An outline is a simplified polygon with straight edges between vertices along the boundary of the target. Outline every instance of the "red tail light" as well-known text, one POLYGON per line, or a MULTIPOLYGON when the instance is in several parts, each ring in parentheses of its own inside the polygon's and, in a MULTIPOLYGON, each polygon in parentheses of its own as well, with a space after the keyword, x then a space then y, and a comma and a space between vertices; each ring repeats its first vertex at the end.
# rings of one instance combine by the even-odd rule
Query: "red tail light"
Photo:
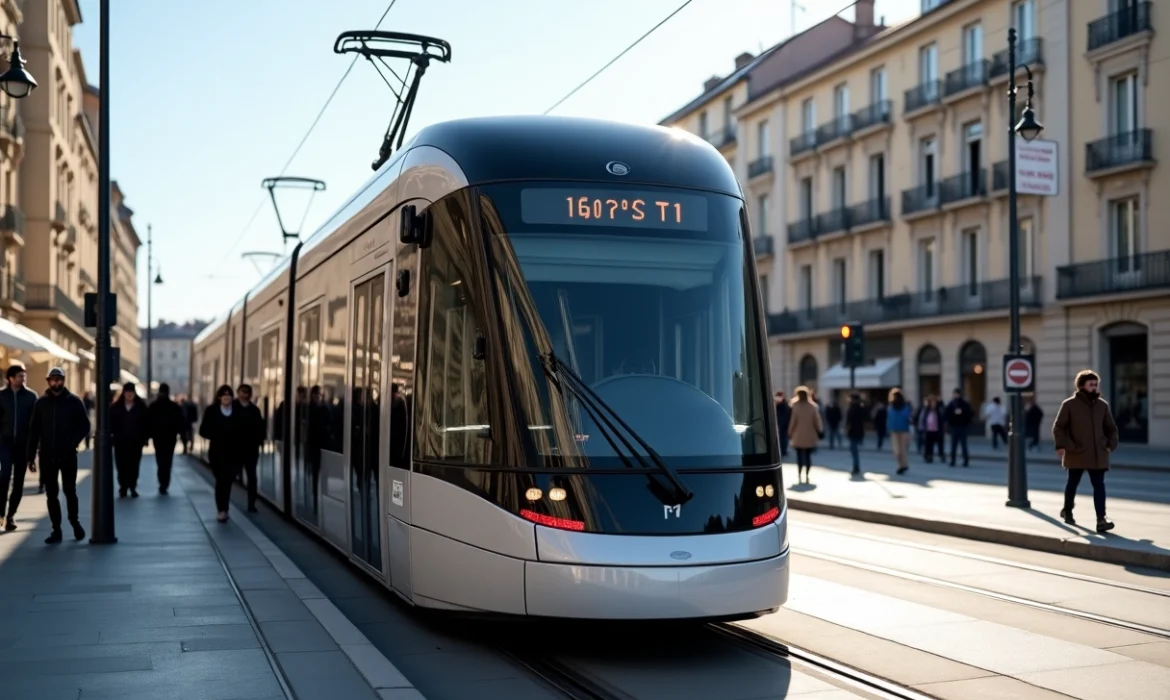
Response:
POLYGON ((519 513, 521 517, 535 523, 543 526, 561 529, 577 531, 584 531, 585 523, 581 521, 540 514, 528 509, 521 509, 519 513))
POLYGON ((753 527, 760 527, 771 523, 777 520, 780 514, 780 511, 778 507, 774 507, 764 513, 753 517, 752 522, 753 527))

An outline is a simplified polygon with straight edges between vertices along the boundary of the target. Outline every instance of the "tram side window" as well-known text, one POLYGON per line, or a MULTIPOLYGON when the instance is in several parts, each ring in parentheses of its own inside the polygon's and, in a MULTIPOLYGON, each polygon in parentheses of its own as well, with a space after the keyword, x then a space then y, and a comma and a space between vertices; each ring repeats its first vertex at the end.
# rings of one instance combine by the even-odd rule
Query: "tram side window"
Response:
POLYGON ((440 459, 477 464, 489 463, 492 454, 485 361, 473 357, 476 340, 483 327, 481 303, 474 298, 471 262, 480 254, 472 245, 464 199, 453 197, 431 206, 435 224, 434 242, 423 254, 423 322, 420 331, 420 354, 427 359, 423 376, 425 401, 418 428, 416 443, 423 459, 440 459))
POLYGON ((245 381, 253 386, 253 391, 256 393, 260 369, 260 347, 259 338, 249 341, 246 350, 245 381))
POLYGON ((325 323, 320 356, 320 383, 323 408, 328 417, 328 429, 323 437, 322 449, 344 455, 345 409, 347 397, 347 341, 349 335, 346 292, 341 292, 324 304, 325 323))

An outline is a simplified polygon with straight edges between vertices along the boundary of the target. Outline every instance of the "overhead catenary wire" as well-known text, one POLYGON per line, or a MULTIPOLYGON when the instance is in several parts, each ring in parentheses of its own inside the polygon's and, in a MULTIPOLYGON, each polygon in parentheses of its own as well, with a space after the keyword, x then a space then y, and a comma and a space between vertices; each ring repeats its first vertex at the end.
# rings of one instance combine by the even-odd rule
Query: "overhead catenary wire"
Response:
MULTIPOLYGON (((316 116, 280 171, 278 177, 284 176, 288 169, 312 134, 335 97, 355 66, 361 55, 357 54, 346 69, 318 112, 316 116)), ((220 266, 224 264, 243 241, 248 232, 267 202, 266 198, 262 197, 259 203, 231 246, 227 251, 220 266)), ((391 0, 374 27, 378 30, 398 0, 391 0)))

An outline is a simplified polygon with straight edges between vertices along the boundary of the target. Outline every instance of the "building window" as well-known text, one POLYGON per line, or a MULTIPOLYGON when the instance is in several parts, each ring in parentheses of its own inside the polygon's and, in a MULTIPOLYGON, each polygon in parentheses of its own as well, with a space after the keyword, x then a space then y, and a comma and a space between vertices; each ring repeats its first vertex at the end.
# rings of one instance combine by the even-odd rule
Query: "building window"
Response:
POLYGON ((919 148, 920 158, 919 184, 925 188, 926 197, 933 197, 935 193, 935 185, 937 177, 936 165, 937 157, 937 147, 934 137, 921 139, 919 148))
POLYGON ((962 260, 963 270, 962 281, 969 296, 977 296, 979 292, 979 282, 980 276, 979 272, 980 262, 979 237, 980 233, 978 229, 969 229, 963 231, 961 235, 962 243, 962 260))
POLYGON ((886 68, 883 66, 872 70, 870 74, 870 92, 871 104, 877 104, 887 99, 888 91, 887 75, 886 68))
POLYGON ((1111 220, 1111 255, 1116 261, 1116 269, 1118 273, 1126 273, 1140 269, 1140 218, 1139 199, 1135 196, 1110 202, 1111 220))
POLYGON ((799 206, 800 220, 807 221, 811 219, 814 211, 813 188, 813 181, 811 177, 806 177, 801 180, 800 187, 800 197, 799 206))
POLYGON ((768 120, 763 120, 757 124, 757 135, 758 157, 763 158, 769 155, 770 151, 768 128, 768 120))
POLYGON ((841 312, 845 311, 847 300, 847 285, 846 258, 836 258, 833 262, 833 302, 841 312))
POLYGON ((1125 134, 1139 129, 1139 116, 1138 101, 1140 84, 1136 73, 1131 73, 1113 78, 1111 82, 1111 105, 1110 126, 1112 135, 1125 134))
POLYGON ((1036 27, 1035 0, 1019 0, 1013 4, 1012 11, 1012 22, 1017 31, 1020 40, 1025 40, 1030 39, 1036 36, 1036 27))
POLYGON ((706 111, 704 111, 699 114, 698 128, 700 137, 704 139, 707 139, 709 135, 708 128, 708 116, 706 111))
POLYGON ((919 288, 928 301, 933 299, 934 292, 936 285, 936 269, 935 265, 936 257, 936 242, 934 238, 930 238, 919 241, 918 260, 919 288))
POLYGON ((963 56, 965 65, 971 65, 980 62, 983 58, 983 28, 981 23, 974 23, 963 28, 963 56))
POLYGON ((813 302, 813 271, 811 265, 806 264, 800 267, 799 280, 800 289, 798 293, 799 297, 800 308, 805 311, 811 310, 813 302))
POLYGON ((757 211, 758 225, 757 235, 768 235, 768 221, 767 212, 769 199, 767 194, 763 194, 758 197, 757 211))
POLYGON ((884 299, 886 289, 884 249, 877 249, 869 252, 868 267, 868 291, 870 298, 878 300, 884 299))
POLYGON ((884 154, 880 153, 871 156, 869 162, 869 175, 868 179, 869 195, 870 199, 876 199, 881 200, 886 196, 885 179, 885 167, 884 154))
POLYGON ((813 98, 807 98, 802 102, 801 109, 801 124, 803 133, 807 133, 815 130, 816 125, 815 104, 813 98))
POLYGON ((843 83, 836 86, 834 90, 834 116, 839 119, 849 114, 849 91, 847 83, 843 83))
POLYGON ((938 80, 938 49, 936 43, 932 43, 919 48, 919 83, 924 84, 938 80))
POLYGON ((723 102, 723 121, 725 133, 724 136, 729 137, 735 125, 733 109, 733 97, 726 97, 723 102))
POLYGON ((832 209, 842 209, 846 206, 847 196, 846 188, 847 182, 845 166, 839 166, 833 169, 832 178, 832 209))

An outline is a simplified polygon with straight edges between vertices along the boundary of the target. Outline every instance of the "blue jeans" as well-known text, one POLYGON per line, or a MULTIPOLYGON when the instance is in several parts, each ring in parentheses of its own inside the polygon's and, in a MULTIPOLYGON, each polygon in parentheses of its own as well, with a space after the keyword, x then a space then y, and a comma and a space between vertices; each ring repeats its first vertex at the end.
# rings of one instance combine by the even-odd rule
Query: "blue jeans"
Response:
POLYGON ((858 438, 849 437, 849 446, 852 462, 852 472, 857 474, 860 470, 860 465, 859 450, 862 440, 858 438))
POLYGON ((950 461, 953 465, 956 461, 957 448, 961 445, 964 465, 969 462, 968 443, 968 426, 953 426, 950 428, 951 436, 951 446, 950 461))

